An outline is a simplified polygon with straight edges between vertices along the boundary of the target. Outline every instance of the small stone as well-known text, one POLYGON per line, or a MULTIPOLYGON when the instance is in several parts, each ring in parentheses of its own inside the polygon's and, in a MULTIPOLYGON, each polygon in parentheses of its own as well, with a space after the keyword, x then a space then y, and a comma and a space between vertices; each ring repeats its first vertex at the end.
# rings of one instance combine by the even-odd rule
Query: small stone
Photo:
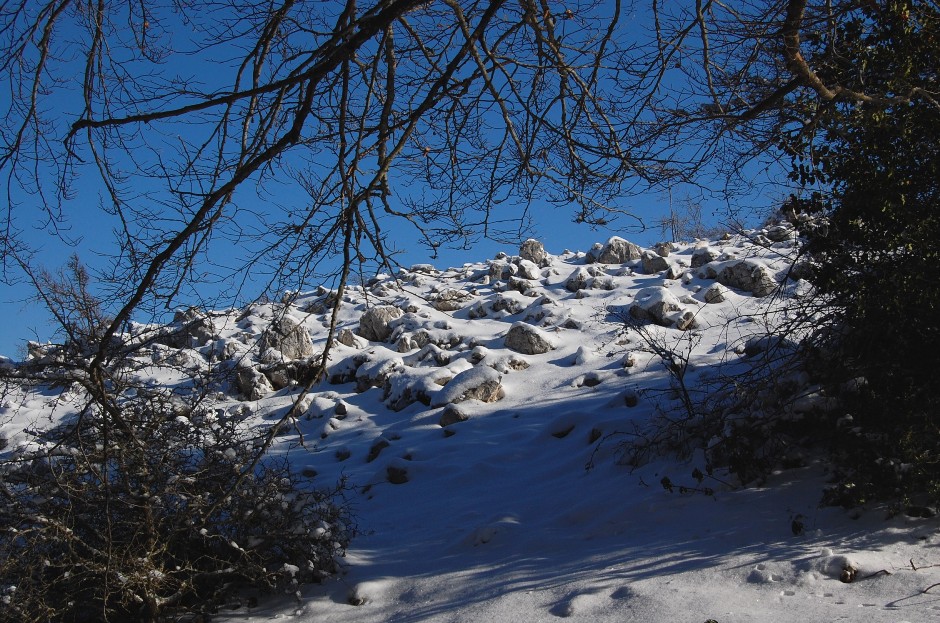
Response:
POLYGON ((439 424, 441 427, 445 427, 461 422, 466 421, 470 418, 453 404, 448 404, 443 410, 439 424))

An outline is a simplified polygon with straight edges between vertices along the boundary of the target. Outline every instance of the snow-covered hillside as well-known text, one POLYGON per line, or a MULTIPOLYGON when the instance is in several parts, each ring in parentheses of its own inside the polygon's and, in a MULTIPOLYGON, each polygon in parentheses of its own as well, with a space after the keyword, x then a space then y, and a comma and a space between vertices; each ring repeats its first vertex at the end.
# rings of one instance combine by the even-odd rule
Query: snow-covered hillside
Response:
MULTIPOLYGON (((630 317, 647 324, 658 343, 676 348, 692 362, 685 382, 697 384, 718 366, 740 366, 761 338, 810 287, 790 272, 796 233, 785 224, 709 242, 677 243, 644 250, 616 238, 585 253, 549 254, 534 240, 488 261, 442 270, 423 264, 345 291, 327 379, 302 398, 300 416, 278 436, 272 452, 287 457, 305 476, 327 487, 345 477, 361 534, 351 544, 341 577, 302 588, 300 599, 270 599, 218 613, 219 620, 258 621, 274 618, 340 623, 496 621, 518 623, 555 620, 672 622, 837 621, 927 622, 940 618, 940 535, 937 518, 886 517, 883 508, 850 511, 817 505, 827 476, 818 463, 774 474, 759 487, 737 488, 708 477, 698 492, 666 491, 661 482, 690 483, 699 458, 654 457, 638 467, 625 466, 619 444, 654 418, 678 408, 663 361, 623 321, 630 317)), ((261 427, 279 419, 292 407, 308 364, 325 346, 334 292, 323 289, 240 310, 182 313, 174 327, 183 333, 151 347, 152 365, 137 371, 156 385, 179 383, 178 367, 230 369, 230 384, 217 387, 215 409, 261 427)), ((66 412, 61 395, 6 396, 0 417, 9 452, 40 443, 27 432, 66 412)))

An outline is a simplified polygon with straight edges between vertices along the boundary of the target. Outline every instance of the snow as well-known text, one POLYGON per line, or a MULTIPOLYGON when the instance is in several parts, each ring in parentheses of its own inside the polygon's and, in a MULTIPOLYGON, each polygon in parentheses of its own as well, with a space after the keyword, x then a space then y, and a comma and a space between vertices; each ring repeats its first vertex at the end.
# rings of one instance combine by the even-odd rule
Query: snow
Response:
MULTIPOLYGON (((923 622, 940 620, 940 520, 888 515, 879 507, 851 511, 818 505, 828 474, 821 463, 776 473, 760 486, 737 489, 707 478, 708 493, 688 491, 699 487, 691 474, 701 461, 664 456, 632 469, 622 464, 618 446, 627 433, 669 407, 667 375, 659 359, 644 351, 637 335, 622 331, 623 311, 649 292, 695 311, 694 330, 649 326, 651 333, 689 356, 696 372, 745 360, 742 346, 784 315, 788 297, 759 298, 733 288, 722 303, 703 304, 704 290, 714 283, 702 268, 688 269, 695 244, 677 243, 669 258, 680 278, 641 274, 639 260, 619 265, 592 265, 595 287, 572 292, 564 287, 569 274, 585 266, 584 253, 549 256, 545 268, 507 255, 504 259, 532 282, 528 294, 508 290, 508 277, 495 276, 487 262, 441 271, 424 264, 347 293, 338 328, 357 329, 360 315, 372 305, 418 306, 419 312, 406 314, 389 342, 369 342, 364 349, 335 345, 330 370, 352 372, 335 384, 322 383, 301 404, 303 416, 272 448, 325 487, 344 477, 354 490, 349 499, 361 533, 352 543, 340 577, 300 588, 299 599, 287 596, 219 614, 212 620, 254 623, 274 619, 360 623, 530 622, 563 619, 588 622, 820 621, 923 622), (467 400, 457 407, 471 417, 443 429, 438 423, 444 405, 484 381, 500 381, 506 396, 492 403, 467 400), (518 323, 536 326, 556 350, 524 357, 505 349, 503 336, 518 323), (449 288, 469 293, 462 309, 442 312, 426 301, 449 288), (471 308, 488 307, 500 297, 520 302, 519 307, 471 317, 471 308), (402 354, 399 336, 431 340, 402 354), (402 401, 407 392, 429 394, 430 404, 402 401), (405 482, 389 482, 390 468, 406 474, 405 482), (665 477, 677 485, 670 494, 661 483, 665 477)), ((25 432, 66 414, 68 400, 49 392, 6 398, 0 410, 0 431, 12 448, 38 443, 25 432)), ((230 343, 245 365, 262 361, 256 344, 276 311, 272 303, 215 315, 215 353, 230 343)), ((259 425, 279 418, 297 397, 297 388, 289 388, 245 404, 231 393, 218 397, 219 409, 259 425)), ((725 258, 753 257, 778 277, 794 247, 785 241, 763 249, 738 236, 708 244, 725 258)), ((309 330, 317 353, 326 343, 328 314, 304 313, 318 296, 301 294, 290 314, 309 330)), ((155 362, 146 374, 170 386, 181 382, 170 368, 155 362)), ((805 409, 816 407, 819 398, 807 393, 805 409)), ((185 350, 188 358, 202 357, 199 348, 185 350)))

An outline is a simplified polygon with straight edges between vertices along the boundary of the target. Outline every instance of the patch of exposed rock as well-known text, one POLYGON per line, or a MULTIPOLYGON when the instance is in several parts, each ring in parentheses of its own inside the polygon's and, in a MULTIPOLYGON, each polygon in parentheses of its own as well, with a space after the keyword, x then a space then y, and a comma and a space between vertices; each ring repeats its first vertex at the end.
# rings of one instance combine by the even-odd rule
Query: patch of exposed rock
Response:
POLYGON ((545 353, 555 348, 552 340, 541 330, 531 325, 521 322, 517 322, 511 327, 504 340, 504 345, 511 350, 523 354, 532 355, 545 353))
POLYGON ((753 260, 745 259, 746 260, 729 261, 717 267, 706 266, 706 275, 710 278, 715 278, 720 283, 726 286, 750 292, 757 297, 763 297, 773 293, 779 286, 767 266, 753 260))
POLYGON ((489 366, 481 366, 468 369, 458 374, 439 392, 435 395, 432 406, 442 406, 450 403, 454 404, 473 399, 488 403, 498 401, 504 397, 505 393, 501 385, 501 374, 489 366))
POLYGON ((207 313, 195 306, 183 311, 177 311, 174 315, 173 322, 166 334, 155 340, 159 343, 175 348, 190 348, 194 346, 204 344, 215 338, 216 328, 212 319, 207 313))
POLYGON ((669 269, 669 265, 665 257, 653 251, 646 250, 641 253, 642 267, 643 274, 655 274, 669 269))
POLYGON ((538 266, 543 267, 548 264, 548 256, 541 242, 534 239, 528 239, 521 244, 519 255, 522 259, 533 263, 538 266))
POLYGON ((719 283, 714 283, 705 290, 703 297, 706 303, 713 304, 723 303, 727 298, 729 291, 725 286, 719 283))
POLYGON ((313 354, 314 350, 311 338, 307 330, 296 321, 288 316, 282 316, 274 320, 262 336, 259 347, 262 352, 270 348, 279 351, 285 360, 290 360, 306 358, 313 354))
POLYGON ((455 311, 460 309, 465 306, 470 299, 474 296, 466 291, 450 288, 441 291, 432 298, 432 304, 434 308, 440 311, 455 311))
POLYGON ((641 249, 637 245, 619 237, 615 236, 609 239, 605 245, 595 245, 587 255, 588 261, 597 263, 612 264, 621 264, 630 261, 640 259, 641 255, 641 249))
POLYGON ((404 313, 400 308, 389 305, 370 308, 360 317, 359 324, 359 335, 368 340, 373 341, 384 342, 391 336, 392 332, 391 322, 401 317, 404 313))
POLYGON ((631 316, 639 320, 648 320, 667 327, 675 325, 679 330, 687 330, 695 327, 694 312, 684 310, 679 300, 666 288, 659 286, 653 286, 641 289, 637 294, 634 301, 630 307, 629 312, 631 316))

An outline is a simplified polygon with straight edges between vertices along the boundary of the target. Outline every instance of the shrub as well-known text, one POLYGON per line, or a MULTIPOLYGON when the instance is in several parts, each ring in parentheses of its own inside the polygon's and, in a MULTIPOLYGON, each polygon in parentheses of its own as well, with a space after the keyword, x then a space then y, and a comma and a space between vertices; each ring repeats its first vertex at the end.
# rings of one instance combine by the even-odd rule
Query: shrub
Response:
POLYGON ((121 427, 90 404, 75 421, 45 434, 41 448, 6 456, 2 462, 0 521, 0 621, 157 621, 173 615, 211 610, 249 586, 264 591, 295 591, 299 583, 317 581, 334 570, 354 532, 347 509, 341 502, 342 484, 331 490, 318 490, 292 472, 286 460, 258 460, 260 439, 252 438, 239 422, 198 406, 185 406, 161 393, 138 394, 121 407, 121 427))

